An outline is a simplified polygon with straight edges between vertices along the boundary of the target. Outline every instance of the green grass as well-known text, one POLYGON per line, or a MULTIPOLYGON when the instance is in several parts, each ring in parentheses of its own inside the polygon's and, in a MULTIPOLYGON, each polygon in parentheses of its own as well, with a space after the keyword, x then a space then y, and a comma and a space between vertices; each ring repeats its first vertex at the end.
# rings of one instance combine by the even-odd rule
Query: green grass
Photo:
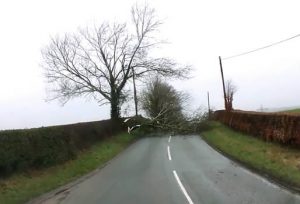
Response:
POLYGON ((300 186, 300 151, 290 147, 284 146, 274 143, 268 143, 261 140, 257 138, 239 133, 232 130, 217 122, 209 122, 211 129, 207 131, 202 134, 203 138, 210 144, 214 146, 221 151, 229 155, 247 165, 255 169, 272 176, 272 177, 276 178, 285 183, 294 185, 298 187, 300 186))
POLYGON ((86 174, 102 165, 124 149, 137 137, 135 136, 123 133, 94 145, 88 150, 81 152, 77 158, 60 165, 41 170, 36 170, 25 173, 16 174, 4 180, 0 180, 0 203, 7 204, 23 203, 35 197, 72 181, 86 174))
POLYGON ((293 110, 287 110, 281 112, 290 113, 300 113, 300 109, 291 109, 293 110))

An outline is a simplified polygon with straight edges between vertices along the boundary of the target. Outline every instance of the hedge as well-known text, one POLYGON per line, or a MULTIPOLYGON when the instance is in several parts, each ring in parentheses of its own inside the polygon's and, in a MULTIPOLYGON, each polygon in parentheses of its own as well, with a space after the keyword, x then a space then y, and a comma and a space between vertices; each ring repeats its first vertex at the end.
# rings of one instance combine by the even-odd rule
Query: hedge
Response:
POLYGON ((102 121, 92 122, 58 126, 45 127, 29 129, 13 130, 0 131, 0 177, 8 176, 10 174, 16 171, 23 171, 32 168, 38 168, 45 167, 60 163, 75 158, 79 151, 89 147, 96 142, 104 139, 121 130, 121 126, 108 120, 104 120, 102 121))
POLYGON ((278 142, 284 144, 291 144, 300 147, 300 115, 296 114, 282 113, 263 113, 259 112, 237 111, 232 111, 228 112, 224 110, 214 111, 213 118, 227 125, 236 130, 255 136, 260 137, 267 141, 273 141, 278 142))

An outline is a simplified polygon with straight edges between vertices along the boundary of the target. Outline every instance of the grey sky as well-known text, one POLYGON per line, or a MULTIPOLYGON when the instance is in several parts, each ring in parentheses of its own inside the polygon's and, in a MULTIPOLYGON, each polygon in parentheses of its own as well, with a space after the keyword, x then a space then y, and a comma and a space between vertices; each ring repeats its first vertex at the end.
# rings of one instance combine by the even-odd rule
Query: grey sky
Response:
MULTIPOLYGON (((84 0, 80 1, 70 0, 27 0, 0 1, 0 23, 1 27, 0 38, 0 129, 35 127, 103 119, 109 117, 109 106, 99 107, 95 102, 78 99, 71 101, 62 107, 55 101, 48 103, 44 101, 46 97, 46 86, 42 68, 40 67, 41 59, 40 49, 49 43, 50 37, 67 32, 76 32, 77 28, 106 21, 123 21, 130 20, 130 7, 137 1, 131 0, 94 0, 84 0)), ((191 107, 206 106, 206 92, 210 90, 212 107, 217 108, 222 108, 223 104, 218 60, 218 56, 226 57, 284 39, 300 33, 300 14, 298 1, 283 0, 279 1, 253 0, 249 1, 215 0, 206 1, 194 0, 179 1, 175 0, 152 0, 148 3, 157 10, 157 15, 164 20, 159 37, 171 42, 155 53, 165 56, 171 57, 182 63, 188 63, 196 67, 192 79, 183 82, 171 81, 178 90, 187 91, 192 96, 191 107)), ((223 62, 226 79, 231 78, 238 88, 233 107, 240 109, 255 110, 261 107, 283 107, 300 105, 299 95, 300 91, 299 81, 300 73, 300 37, 283 44, 251 54, 223 62)))

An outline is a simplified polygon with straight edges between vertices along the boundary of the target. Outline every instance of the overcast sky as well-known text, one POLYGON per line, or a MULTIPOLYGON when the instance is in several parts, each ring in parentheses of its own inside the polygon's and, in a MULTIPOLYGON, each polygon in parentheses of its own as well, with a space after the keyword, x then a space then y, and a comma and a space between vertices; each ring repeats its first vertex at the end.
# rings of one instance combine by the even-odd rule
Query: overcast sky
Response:
MULTIPOLYGON (((76 32, 77 28, 93 24, 97 25, 104 21, 130 21, 130 8, 137 1, 133 0, 39 0, 11 0, 0 2, 0 115, 0 129, 25 128, 71 123, 104 119, 109 118, 109 106, 100 107, 94 102, 79 98, 61 106, 57 101, 45 102, 46 96, 46 86, 43 70, 40 65, 42 61, 40 50, 49 43, 51 36, 61 35, 67 32, 76 32)), ((295 35, 300 33, 300 1, 252 0, 248 1, 216 0, 149 0, 148 3, 155 8, 159 17, 165 22, 161 27, 159 37, 170 42, 160 49, 157 54, 173 58, 179 62, 191 64, 195 69, 193 73, 193 78, 182 82, 172 81, 173 85, 179 90, 188 92, 191 96, 191 107, 206 106, 206 92, 210 92, 212 106, 216 109, 223 108, 222 89, 220 78, 218 56, 226 57, 260 47, 295 35)), ((234 99, 234 109, 256 110, 261 107, 270 108, 300 106, 300 37, 279 45, 247 55, 223 61, 225 79, 231 79, 237 85, 238 91, 234 99)))

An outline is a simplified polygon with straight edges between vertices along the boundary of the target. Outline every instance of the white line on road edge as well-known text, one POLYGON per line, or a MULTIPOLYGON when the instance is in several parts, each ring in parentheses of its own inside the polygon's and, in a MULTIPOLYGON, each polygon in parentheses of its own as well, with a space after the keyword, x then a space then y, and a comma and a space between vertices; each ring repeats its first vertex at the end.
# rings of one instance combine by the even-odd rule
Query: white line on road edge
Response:
POLYGON ((170 152, 170 147, 168 145, 167 149, 168 155, 169 160, 171 161, 172 160, 170 152))
POLYGON ((175 177, 183 193, 187 199, 189 204, 194 204, 190 197, 189 196, 186 190, 180 180, 175 170, 173 170, 174 177, 175 177))
POLYGON ((169 144, 171 140, 171 136, 169 136, 168 142, 169 144))

